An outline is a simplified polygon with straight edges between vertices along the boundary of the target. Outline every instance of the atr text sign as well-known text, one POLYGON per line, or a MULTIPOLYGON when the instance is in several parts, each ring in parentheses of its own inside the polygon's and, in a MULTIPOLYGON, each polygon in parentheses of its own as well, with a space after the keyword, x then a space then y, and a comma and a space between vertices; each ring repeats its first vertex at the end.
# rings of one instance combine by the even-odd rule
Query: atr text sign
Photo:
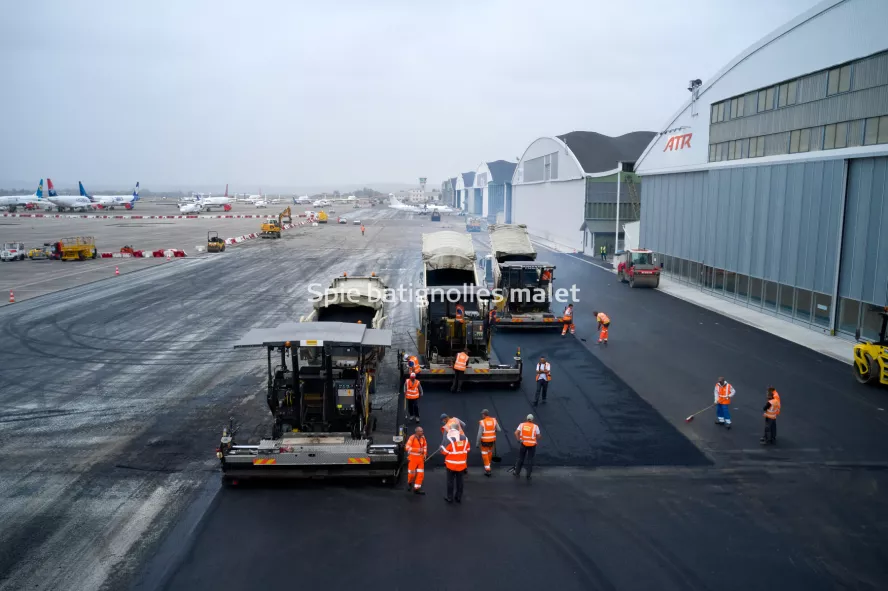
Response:
POLYGON ((692 133, 687 133, 687 134, 672 136, 668 139, 667 143, 663 151, 680 150, 686 147, 690 149, 691 145, 690 142, 692 137, 692 133))

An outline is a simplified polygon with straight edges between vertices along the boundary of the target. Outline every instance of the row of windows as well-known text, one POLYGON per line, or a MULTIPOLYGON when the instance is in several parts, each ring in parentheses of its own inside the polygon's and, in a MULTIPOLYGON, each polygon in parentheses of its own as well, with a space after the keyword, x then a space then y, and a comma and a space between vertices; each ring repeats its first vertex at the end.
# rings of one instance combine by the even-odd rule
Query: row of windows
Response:
POLYGON ((709 145, 709 161, 714 162, 786 154, 790 154, 880 144, 888 144, 888 116, 881 116, 791 131, 787 139, 786 133, 774 134, 709 145), (770 145, 766 151, 766 142, 770 145))
MULTIPOLYGON (((827 330, 831 329, 829 322, 833 298, 829 295, 707 266, 696 262, 657 253, 654 260, 662 265, 664 274, 681 283, 697 287, 714 295, 732 300, 738 304, 772 313, 800 323, 827 330)), ((836 316, 836 330, 851 337, 859 327, 864 338, 877 339, 881 323, 880 308, 860 301, 840 298, 836 316)))
MULTIPOLYGON (((616 203, 593 203, 587 202, 585 205, 585 219, 598 219, 615 220, 617 210, 616 203)), ((630 202, 622 202, 620 205, 620 220, 632 221, 639 219, 639 204, 630 202)))
MULTIPOLYGON (((766 111, 793 105, 798 102, 799 79, 795 79, 774 86, 752 92, 711 105, 711 123, 717 123, 752 115, 766 111), (746 105, 752 105, 752 109, 746 109, 746 105)), ((851 91, 852 64, 846 64, 829 70, 827 74, 826 97, 851 91)))

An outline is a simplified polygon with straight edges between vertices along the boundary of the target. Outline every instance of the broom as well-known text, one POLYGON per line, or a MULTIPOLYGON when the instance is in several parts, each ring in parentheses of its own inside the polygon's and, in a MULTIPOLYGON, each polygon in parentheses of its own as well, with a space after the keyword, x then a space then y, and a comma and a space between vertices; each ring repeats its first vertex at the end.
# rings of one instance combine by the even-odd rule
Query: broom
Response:
POLYGON ((694 413, 686 418, 684 422, 688 423, 692 421, 696 415, 700 414, 709 409, 715 406, 715 403, 714 403, 699 411, 694 413))

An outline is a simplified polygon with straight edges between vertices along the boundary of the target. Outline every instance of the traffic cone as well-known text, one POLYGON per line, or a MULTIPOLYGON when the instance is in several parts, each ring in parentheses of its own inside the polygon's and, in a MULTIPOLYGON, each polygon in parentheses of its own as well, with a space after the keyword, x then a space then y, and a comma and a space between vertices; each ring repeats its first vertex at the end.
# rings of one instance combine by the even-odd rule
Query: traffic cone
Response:
POLYGON ((15 299, 13 290, 10 290, 9 301, 9 303, 15 303, 15 299))
POLYGON ((120 274, 119 272, 119 268, 117 265, 115 268, 115 275, 119 275, 120 274))

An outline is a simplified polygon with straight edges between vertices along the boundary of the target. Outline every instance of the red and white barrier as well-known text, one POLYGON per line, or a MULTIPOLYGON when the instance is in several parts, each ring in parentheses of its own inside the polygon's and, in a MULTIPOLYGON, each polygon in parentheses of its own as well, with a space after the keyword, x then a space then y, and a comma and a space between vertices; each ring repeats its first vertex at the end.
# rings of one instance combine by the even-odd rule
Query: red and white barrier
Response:
POLYGON ((179 219, 267 219, 271 216, 265 215, 254 215, 250 214, 232 215, 233 214, 225 215, 121 215, 61 214, 24 214, 3 212, 0 217, 56 219, 62 218, 69 219, 179 219))

